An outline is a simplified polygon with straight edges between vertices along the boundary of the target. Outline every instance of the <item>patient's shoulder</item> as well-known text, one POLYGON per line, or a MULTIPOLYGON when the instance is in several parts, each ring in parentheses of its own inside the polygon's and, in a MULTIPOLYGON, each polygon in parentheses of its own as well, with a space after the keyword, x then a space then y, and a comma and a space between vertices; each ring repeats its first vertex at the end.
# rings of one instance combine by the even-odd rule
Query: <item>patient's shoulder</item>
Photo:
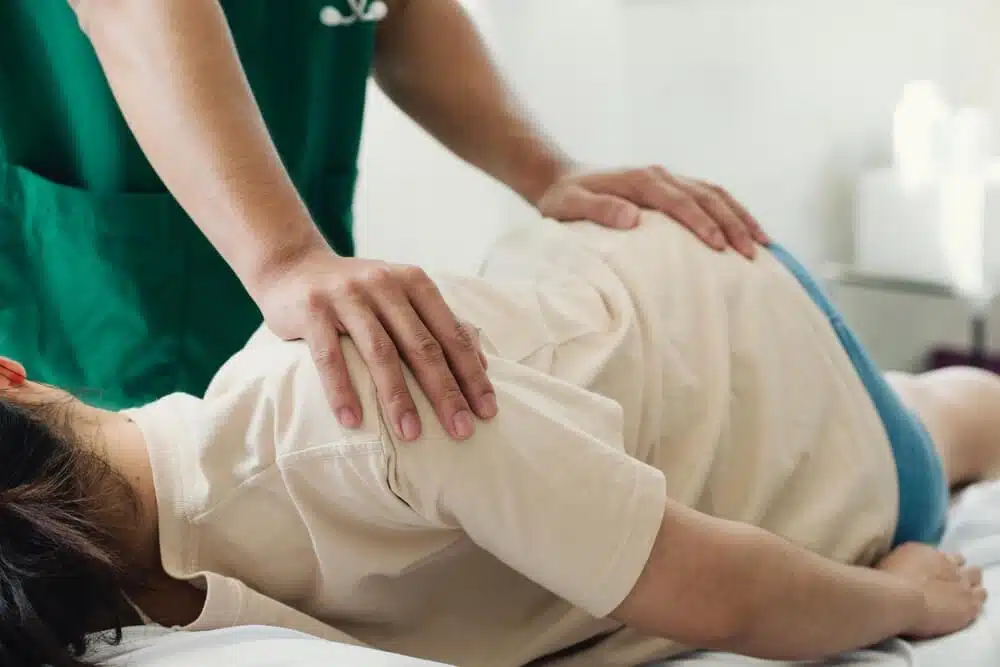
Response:
POLYGON ((270 345, 276 345, 288 344, 288 341, 286 341, 273 332, 264 322, 250 337, 244 346, 244 349, 270 345))

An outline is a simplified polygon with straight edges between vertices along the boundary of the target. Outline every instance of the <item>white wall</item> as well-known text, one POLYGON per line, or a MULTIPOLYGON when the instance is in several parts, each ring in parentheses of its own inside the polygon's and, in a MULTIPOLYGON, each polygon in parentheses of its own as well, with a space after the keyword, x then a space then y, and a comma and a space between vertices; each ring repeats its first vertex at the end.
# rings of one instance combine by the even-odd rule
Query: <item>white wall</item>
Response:
MULTIPOLYGON (((851 259, 853 181, 860 168, 889 159, 891 113, 903 83, 920 77, 940 81, 955 102, 987 105, 1000 114, 1000 7, 998 0, 468 0, 502 64, 529 107, 559 141, 580 157, 598 163, 659 162, 676 171, 719 181, 747 203, 773 234, 813 266, 826 259, 851 259)), ((438 149, 375 95, 367 129, 358 209, 361 252, 456 271, 472 270, 489 241, 511 221, 529 214, 517 200, 438 149)), ((963 341, 966 326, 956 305, 867 293, 837 292, 847 314, 882 362, 895 367, 911 365, 927 345, 938 340, 963 341)))
POLYGON ((864 165, 887 162, 891 148, 891 113, 904 83, 924 77, 938 81, 957 103, 1000 103, 1000 25, 994 0, 625 0, 630 63, 627 87, 633 98, 633 157, 641 161, 664 161, 672 168, 722 182, 747 203, 773 233, 810 263, 829 258, 849 259, 852 250, 851 217, 854 178, 864 165))
MULTIPOLYGON (((625 162, 630 141, 628 105, 624 79, 624 15, 617 0, 463 0, 492 49, 500 67, 510 77, 526 107, 555 140, 578 159, 600 165, 625 162)), ((399 261, 418 262, 440 270, 473 271, 489 242, 507 226, 533 213, 525 204, 497 184, 466 167, 419 132, 372 86, 362 159, 362 174, 357 203, 359 252, 399 261)))

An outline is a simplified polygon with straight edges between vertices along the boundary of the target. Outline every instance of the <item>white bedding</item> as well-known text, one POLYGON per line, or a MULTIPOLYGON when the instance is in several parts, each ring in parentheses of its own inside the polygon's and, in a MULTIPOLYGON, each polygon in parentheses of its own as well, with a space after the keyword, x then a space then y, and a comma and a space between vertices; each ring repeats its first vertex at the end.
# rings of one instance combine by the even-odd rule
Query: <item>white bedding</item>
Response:
MULTIPOLYGON (((87 657, 113 667, 318 667, 434 667, 433 663, 327 642, 287 631, 269 628, 244 627, 221 631, 198 633, 184 633, 152 628, 129 630, 122 645, 102 648, 87 657)), ((914 646, 896 640, 874 650, 859 652, 823 663, 824 667, 855 665, 874 667, 1000 667, 1000 482, 970 489, 954 509, 945 542, 945 549, 962 552, 970 561, 984 568, 986 585, 992 594, 982 618, 972 628, 947 638, 914 646)), ((704 654, 659 664, 655 667, 761 667, 782 664, 719 654, 704 654)))

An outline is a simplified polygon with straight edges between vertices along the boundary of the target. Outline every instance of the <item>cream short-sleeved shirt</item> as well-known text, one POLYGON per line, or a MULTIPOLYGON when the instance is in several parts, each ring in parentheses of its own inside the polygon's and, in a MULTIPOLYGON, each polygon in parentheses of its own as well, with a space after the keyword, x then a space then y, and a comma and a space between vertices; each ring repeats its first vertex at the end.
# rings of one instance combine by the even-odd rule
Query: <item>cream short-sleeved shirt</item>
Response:
POLYGON ((464 443, 450 441, 411 378, 425 433, 417 443, 399 444, 381 419, 372 381, 350 341, 343 346, 366 414, 362 429, 343 430, 330 411, 305 344, 283 342, 264 328, 219 371, 203 398, 172 395, 130 413, 149 441, 158 501, 163 562, 168 574, 208 586, 207 605, 192 630, 251 624, 278 625, 456 665, 513 667, 585 642, 587 647, 551 660, 561 665, 633 665, 679 651, 669 640, 642 636, 605 618, 630 592, 650 553, 668 497, 702 511, 762 526, 832 558, 867 563, 888 548, 897 512, 894 465, 878 416, 824 317, 782 267, 765 253, 756 263, 707 249, 678 226, 650 213, 637 231, 617 232, 586 224, 539 223, 498 243, 478 278, 441 278, 437 284, 458 316, 480 328, 501 413, 464 443))

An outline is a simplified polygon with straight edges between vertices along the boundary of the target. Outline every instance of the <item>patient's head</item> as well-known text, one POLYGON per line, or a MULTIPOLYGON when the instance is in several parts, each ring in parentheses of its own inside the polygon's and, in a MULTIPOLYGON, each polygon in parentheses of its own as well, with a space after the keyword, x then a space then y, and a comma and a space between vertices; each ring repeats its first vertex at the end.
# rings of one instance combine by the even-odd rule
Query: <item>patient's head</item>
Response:
POLYGON ((0 488, 0 665, 7 667, 79 667, 86 634, 100 628, 112 628, 118 638, 126 608, 121 592, 125 578, 119 551, 109 528, 109 516, 134 515, 135 506, 110 509, 102 506, 103 498, 131 498, 128 483, 87 447, 82 448, 71 399, 55 393, 25 392, 23 377, 18 378, 9 364, 0 367, 0 488))

